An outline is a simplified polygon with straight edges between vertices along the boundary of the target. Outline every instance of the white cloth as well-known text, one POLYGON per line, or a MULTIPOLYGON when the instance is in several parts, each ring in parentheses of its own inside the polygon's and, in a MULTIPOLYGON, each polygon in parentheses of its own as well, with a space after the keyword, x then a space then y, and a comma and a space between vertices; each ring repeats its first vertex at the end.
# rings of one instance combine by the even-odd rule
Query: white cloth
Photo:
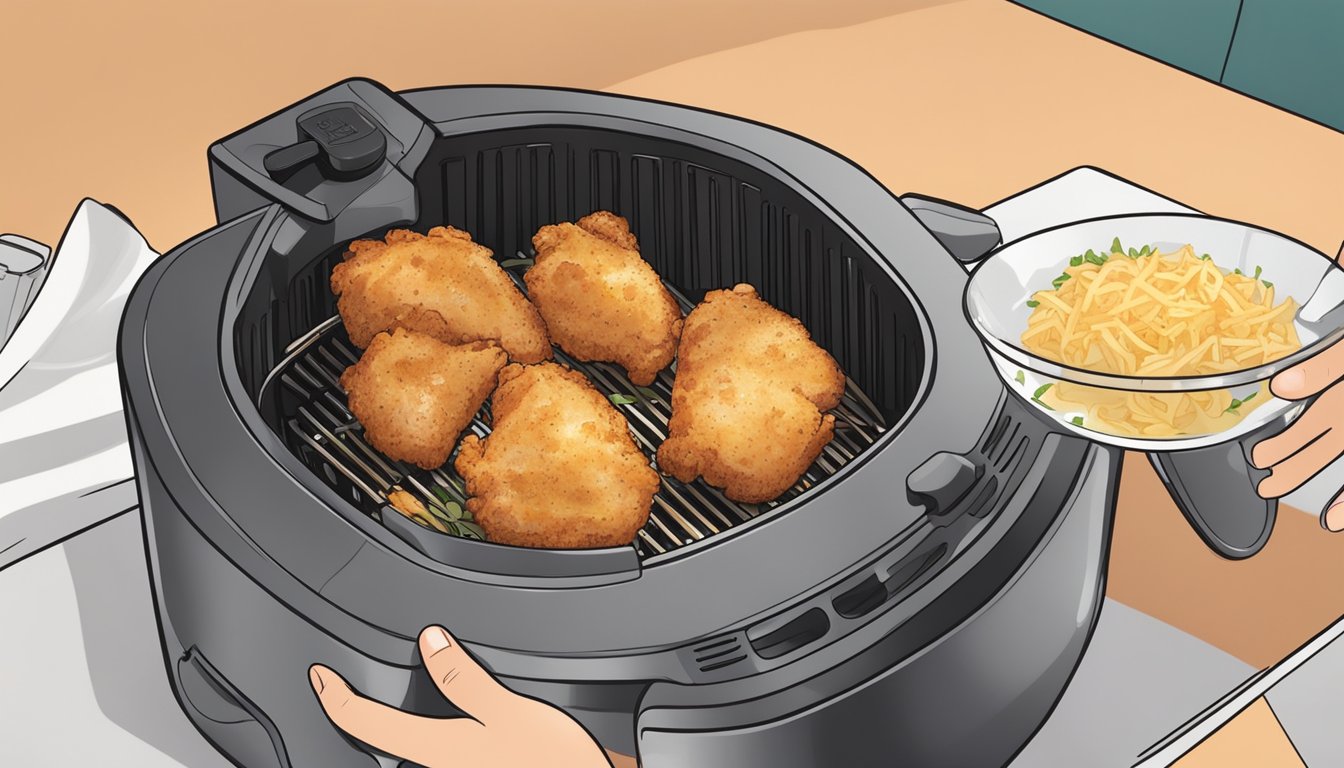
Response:
MULTIPOLYGON (((126 298, 138 277, 157 256, 133 225, 111 209, 87 198, 79 205, 65 231, 40 291, 0 354, 0 551, 28 538, 24 551, 33 549, 32 536, 39 532, 51 542, 91 523, 87 515, 50 509, 52 500, 90 492, 130 478, 133 474, 126 434, 116 356, 117 335, 126 298), (68 520, 68 526, 48 518, 35 528, 34 514, 20 514, 25 510, 68 520)), ((0 567, 8 559, 0 554, 0 567)))

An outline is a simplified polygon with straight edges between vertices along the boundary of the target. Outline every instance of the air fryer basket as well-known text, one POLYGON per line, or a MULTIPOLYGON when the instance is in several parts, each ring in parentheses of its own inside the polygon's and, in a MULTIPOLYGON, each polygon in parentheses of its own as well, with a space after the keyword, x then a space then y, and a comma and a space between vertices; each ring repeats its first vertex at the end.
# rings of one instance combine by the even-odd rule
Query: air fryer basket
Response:
MULTIPOLYGON (((635 543, 641 558, 665 554, 749 522, 798 497, 863 454, 912 406, 919 391, 926 364, 921 324, 906 294, 852 240, 790 186, 757 168, 680 143, 595 128, 543 126, 469 133, 435 144, 414 181, 420 195, 419 218, 404 225, 422 232, 444 223, 466 230, 504 261, 531 256, 531 235, 544 224, 573 220, 600 208, 628 217, 642 252, 687 309, 708 291, 746 282, 756 286, 765 300, 802 320, 816 340, 835 356, 852 381, 838 416, 838 436, 794 490, 766 505, 737 505, 701 481, 685 485, 665 476, 649 522, 635 543)), ((346 407, 336 379, 358 356, 339 325, 329 279, 346 246, 344 241, 305 260, 301 249, 269 257, 275 268, 260 271, 233 329, 240 377, 268 424, 311 471, 363 512, 375 516, 431 557, 452 559, 458 550, 492 545, 458 539, 410 524, 388 508, 385 493, 393 484, 431 501, 437 493, 460 503, 465 500, 451 462, 428 474, 387 459, 368 447, 346 407)), ((560 360, 585 371, 598 387, 611 394, 633 395, 638 402, 622 407, 635 429, 638 444, 652 457, 665 434, 672 373, 666 371, 653 386, 655 397, 643 397, 615 366, 579 363, 560 354, 560 360)), ((479 435, 488 433, 488 408, 471 426, 479 435)), ((593 557, 615 562, 629 554, 592 552, 593 557)), ((523 266, 508 270, 520 285, 523 266)), ((381 238, 383 228, 362 234, 381 238)))

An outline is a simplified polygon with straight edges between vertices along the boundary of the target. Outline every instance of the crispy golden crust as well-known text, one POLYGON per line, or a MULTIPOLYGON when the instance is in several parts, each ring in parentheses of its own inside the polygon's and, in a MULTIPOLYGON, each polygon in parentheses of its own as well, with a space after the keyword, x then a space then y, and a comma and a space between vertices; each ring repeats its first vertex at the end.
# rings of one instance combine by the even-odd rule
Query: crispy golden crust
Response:
POLYGON ((456 470, 465 480, 470 497, 466 505, 492 542, 531 547, 554 548, 588 548, 629 544, 646 521, 660 479, 631 438, 625 418, 579 373, 552 362, 533 366, 508 365, 499 375, 499 385, 492 400, 493 432, 483 441, 470 434, 464 439, 455 462, 456 470))
POLYGON ((639 256, 636 241, 625 219, 601 210, 576 222, 543 226, 533 238, 537 261, 525 275, 529 296, 542 315, 552 340, 578 360, 613 362, 625 368, 632 382, 647 386, 674 358, 682 326, 682 311, 653 268, 639 256))
POLYGON ((681 341, 673 390, 669 435, 657 452, 659 468, 688 483, 699 476, 734 500, 753 504, 774 499, 794 485, 833 437, 834 417, 821 412, 837 406, 844 391, 845 377, 832 357, 813 342, 802 323, 759 299, 751 286, 739 285, 731 290, 712 291, 687 317, 681 341))
POLYGON ((439 467, 447 460, 458 438, 494 388, 497 373, 507 363, 507 355, 492 342, 475 342, 464 345, 450 345, 424 334, 398 327, 393 332, 376 335, 359 361, 344 372, 340 382, 348 395, 349 408, 363 426, 366 439, 377 449, 394 460, 407 461, 427 470, 439 467))
POLYGON ((361 348, 367 346, 376 333, 398 327, 419 331, 451 344, 495 340, 515 361, 532 363, 551 358, 551 349, 542 318, 493 259, 491 250, 473 242, 469 234, 451 227, 434 227, 426 236, 407 230, 390 230, 382 241, 364 240, 351 242, 344 261, 333 269, 330 288, 338 297, 338 308, 352 343, 361 348))

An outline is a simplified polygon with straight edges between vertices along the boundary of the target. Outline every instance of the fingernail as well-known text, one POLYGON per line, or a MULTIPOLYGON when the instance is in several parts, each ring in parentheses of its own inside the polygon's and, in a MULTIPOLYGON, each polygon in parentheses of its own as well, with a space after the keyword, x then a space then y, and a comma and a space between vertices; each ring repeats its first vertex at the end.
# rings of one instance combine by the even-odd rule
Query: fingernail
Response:
POLYGON ((1300 369, 1292 368, 1279 374, 1271 380, 1271 392, 1277 396, 1290 398, 1305 387, 1305 375, 1300 369))
POLYGON ((1335 499, 1322 517, 1322 524, 1328 530, 1336 533, 1344 531, 1344 495, 1335 499))
POLYGON ((325 688, 325 682, 317 665, 310 668, 310 682, 316 693, 321 694, 325 688))
POLYGON ((451 645, 451 641, 445 630, 440 627, 432 626, 425 629, 422 635, 422 640, 430 655, 435 654, 447 648, 451 645))

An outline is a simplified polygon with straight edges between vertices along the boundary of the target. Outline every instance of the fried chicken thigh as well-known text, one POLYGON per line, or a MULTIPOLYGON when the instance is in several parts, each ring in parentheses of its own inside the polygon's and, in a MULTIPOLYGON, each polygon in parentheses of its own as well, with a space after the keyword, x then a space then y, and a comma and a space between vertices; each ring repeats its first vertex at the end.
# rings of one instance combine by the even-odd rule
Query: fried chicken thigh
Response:
POLYGON ((455 346, 415 331, 399 328, 375 335, 358 362, 343 373, 340 383, 347 393, 350 410, 364 427, 364 435, 371 445, 394 460, 407 461, 427 470, 442 466, 452 451, 458 438, 494 388, 497 375, 507 362, 506 353, 492 342, 475 342, 455 346))
POLYGON ((551 349, 543 320, 484 246, 473 242, 469 234, 451 227, 434 227, 426 236, 407 230, 391 230, 383 240, 360 240, 351 243, 344 262, 334 267, 330 285, 338 298, 338 309, 352 343, 363 349, 378 332, 400 327, 414 330, 451 344, 495 340, 514 361, 532 363, 551 358, 551 349))
POLYGON ((834 416, 822 413, 839 405, 846 379, 834 359, 813 341, 800 321, 762 301, 751 286, 743 284, 730 289, 711 292, 687 317, 681 339, 673 391, 669 435, 657 452, 658 467, 686 483, 700 476, 734 500, 753 504, 774 499, 793 486, 833 437, 834 416))
POLYGON ((631 438, 626 420, 582 374, 552 362, 531 366, 509 365, 499 375, 499 385, 492 400, 493 430, 484 441, 471 434, 464 439, 454 465, 467 484, 468 508, 491 542, 541 548, 589 548, 630 544, 647 519, 660 479, 631 438))
POLYGON ((651 383, 659 371, 668 366, 674 357, 682 325, 682 311, 653 268, 638 253, 636 240, 624 218, 601 210, 575 222, 543 226, 533 238, 537 259, 525 276, 529 296, 542 315, 552 340, 577 360, 613 362, 625 368, 631 381, 642 386, 651 383))

